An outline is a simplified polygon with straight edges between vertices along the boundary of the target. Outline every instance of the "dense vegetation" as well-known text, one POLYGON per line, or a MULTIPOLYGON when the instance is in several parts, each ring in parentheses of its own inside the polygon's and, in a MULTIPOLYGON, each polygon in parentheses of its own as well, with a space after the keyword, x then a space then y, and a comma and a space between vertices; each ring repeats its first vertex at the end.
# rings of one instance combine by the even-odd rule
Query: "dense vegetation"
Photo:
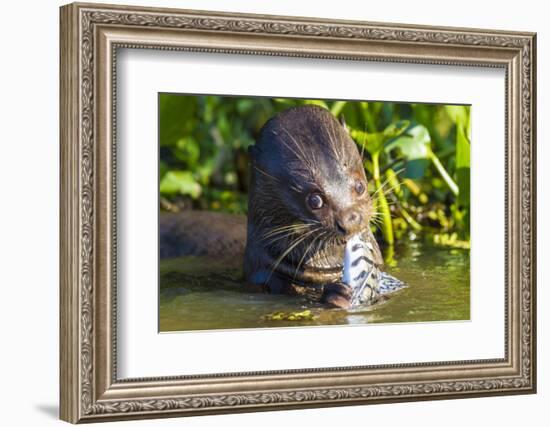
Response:
POLYGON ((337 117, 343 115, 351 135, 363 154, 371 194, 375 194, 378 214, 373 225, 389 248, 401 239, 422 237, 431 239, 437 244, 453 247, 469 248, 470 180, 470 109, 466 106, 460 106, 379 102, 333 101, 205 96, 188 96, 161 94, 159 98, 160 118, 160 179, 161 209, 175 211, 183 209, 205 209, 239 213, 247 213, 248 161, 247 149, 254 141, 262 125, 278 111, 300 104, 313 103, 324 106, 337 117))

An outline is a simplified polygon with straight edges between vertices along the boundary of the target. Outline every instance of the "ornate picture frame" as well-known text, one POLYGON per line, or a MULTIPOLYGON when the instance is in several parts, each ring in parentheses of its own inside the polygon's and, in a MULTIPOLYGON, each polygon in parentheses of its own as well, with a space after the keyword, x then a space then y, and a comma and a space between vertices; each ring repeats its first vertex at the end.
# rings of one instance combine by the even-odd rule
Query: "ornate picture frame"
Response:
POLYGON ((532 33, 417 26, 273 16, 251 15, 76 3, 61 7, 60 122, 61 147, 60 264, 60 352, 61 418, 72 423, 98 421, 363 404, 536 392, 536 190, 535 151, 536 36, 532 33), (303 369, 285 371, 228 373, 174 377, 123 379, 117 378, 116 291, 117 246, 116 225, 116 67, 118 48, 149 49, 295 57, 502 68, 506 74, 506 87, 502 94, 506 98, 505 233, 505 357, 500 359, 303 369))

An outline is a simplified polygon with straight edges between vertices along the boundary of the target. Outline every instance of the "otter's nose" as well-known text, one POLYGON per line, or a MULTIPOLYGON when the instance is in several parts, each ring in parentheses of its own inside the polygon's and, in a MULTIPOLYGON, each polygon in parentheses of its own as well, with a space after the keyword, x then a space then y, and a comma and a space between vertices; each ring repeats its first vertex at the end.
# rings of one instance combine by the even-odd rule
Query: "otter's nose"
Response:
POLYGON ((356 211, 346 211, 336 217, 336 228, 340 235, 347 235, 352 234, 357 231, 360 227, 363 219, 361 214, 356 211))

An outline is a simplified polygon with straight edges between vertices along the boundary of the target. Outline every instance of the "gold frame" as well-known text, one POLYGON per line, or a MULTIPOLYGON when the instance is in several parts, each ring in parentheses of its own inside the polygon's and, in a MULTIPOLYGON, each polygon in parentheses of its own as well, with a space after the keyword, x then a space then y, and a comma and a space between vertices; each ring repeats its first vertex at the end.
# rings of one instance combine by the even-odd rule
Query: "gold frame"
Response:
POLYGON ((80 422, 329 406, 507 394, 532 393, 536 390, 535 288, 536 272, 535 102, 536 34, 527 33, 255 15, 89 4, 73 4, 61 7, 61 34, 60 133, 61 137, 60 344, 61 419, 75 423, 80 422), (116 54, 119 47, 231 53, 455 65, 504 68, 506 72, 506 143, 505 296, 505 355, 504 359, 262 372, 119 380, 116 375, 116 272, 115 145, 116 54))

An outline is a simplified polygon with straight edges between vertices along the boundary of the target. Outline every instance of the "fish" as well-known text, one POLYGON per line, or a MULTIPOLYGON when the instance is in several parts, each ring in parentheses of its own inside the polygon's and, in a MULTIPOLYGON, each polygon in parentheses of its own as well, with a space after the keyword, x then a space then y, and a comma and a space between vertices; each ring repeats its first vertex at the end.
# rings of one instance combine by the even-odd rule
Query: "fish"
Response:
POLYGON ((380 296, 395 292, 405 287, 405 283, 385 272, 381 271, 374 261, 374 254, 375 249, 371 242, 365 240, 360 233, 349 238, 344 249, 343 272, 343 282, 352 289, 352 294, 350 303, 352 308, 372 304, 378 300, 380 296))

